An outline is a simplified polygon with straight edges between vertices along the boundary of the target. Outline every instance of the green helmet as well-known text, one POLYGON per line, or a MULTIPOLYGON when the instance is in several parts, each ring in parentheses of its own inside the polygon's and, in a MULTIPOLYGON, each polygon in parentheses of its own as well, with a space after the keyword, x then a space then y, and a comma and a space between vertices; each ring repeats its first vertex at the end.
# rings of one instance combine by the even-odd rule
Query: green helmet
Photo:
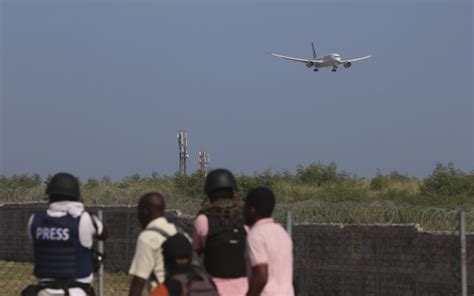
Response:
POLYGON ((46 193, 50 197, 50 201, 52 201, 51 196, 57 196, 61 198, 55 199, 53 201, 67 200, 74 201, 78 201, 80 197, 80 186, 77 178, 70 174, 66 173, 59 173, 55 174, 47 184, 46 193))
POLYGON ((218 190, 225 189, 230 189, 235 192, 237 189, 237 184, 235 179, 233 175, 229 170, 225 169, 214 169, 207 175, 204 187, 204 192, 208 195, 213 192, 218 190))

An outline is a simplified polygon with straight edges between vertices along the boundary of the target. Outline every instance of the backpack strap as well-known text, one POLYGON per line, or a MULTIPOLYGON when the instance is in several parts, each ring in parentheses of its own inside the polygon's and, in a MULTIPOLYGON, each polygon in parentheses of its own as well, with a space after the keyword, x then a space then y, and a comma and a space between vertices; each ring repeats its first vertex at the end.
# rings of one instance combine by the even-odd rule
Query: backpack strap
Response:
MULTIPOLYGON (((157 232, 162 235, 165 239, 168 239, 171 235, 167 232, 160 228, 156 227, 149 227, 151 228, 147 228, 143 231, 153 231, 157 232)), ((177 233, 183 234, 185 232, 179 226, 175 225, 175 226, 177 233)))
POLYGON ((143 231, 154 231, 160 234, 166 239, 170 237, 170 234, 163 230, 163 229, 155 227, 150 227, 152 228, 148 228, 143 231))

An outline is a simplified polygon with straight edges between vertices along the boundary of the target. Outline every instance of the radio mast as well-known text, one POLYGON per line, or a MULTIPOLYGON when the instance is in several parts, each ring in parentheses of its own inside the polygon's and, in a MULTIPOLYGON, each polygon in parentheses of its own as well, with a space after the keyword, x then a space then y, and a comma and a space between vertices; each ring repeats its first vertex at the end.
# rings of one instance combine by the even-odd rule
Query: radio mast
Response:
POLYGON ((210 154, 207 152, 202 151, 198 153, 198 160, 200 167, 200 169, 204 171, 205 175, 207 175, 209 162, 210 162, 210 154))
POLYGON ((177 134, 178 143, 179 151, 179 174, 185 176, 187 175, 186 170, 187 170, 187 166, 186 162, 189 157, 187 145, 187 131, 185 130, 180 130, 177 134))

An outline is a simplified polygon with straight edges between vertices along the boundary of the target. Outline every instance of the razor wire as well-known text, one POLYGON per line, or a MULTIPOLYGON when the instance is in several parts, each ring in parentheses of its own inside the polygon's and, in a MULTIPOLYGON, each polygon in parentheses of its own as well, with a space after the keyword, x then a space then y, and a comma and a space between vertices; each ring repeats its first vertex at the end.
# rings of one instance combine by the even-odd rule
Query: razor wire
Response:
POLYGON ((44 189, 40 187, 35 188, 0 188, 0 203, 15 203, 34 202, 45 201, 44 189))
MULTIPOLYGON (((133 206, 137 205, 140 196, 147 191, 140 187, 125 188, 107 187, 102 188, 82 188, 82 200, 87 205, 124 205, 133 206)), ((44 192, 44 188, 0 188, 0 204, 14 204, 34 202, 44 202, 48 200, 44 192)), ((161 190, 160 192, 164 195, 167 202, 167 207, 171 209, 176 209, 191 213, 200 207, 202 200, 195 198, 183 196, 171 190, 161 190)))
MULTIPOLYGON (((431 207, 396 205, 388 201, 364 202, 340 202, 334 203, 330 202, 312 201, 309 200, 290 204, 277 205, 274 217, 278 222, 283 222, 286 211, 291 210, 294 222, 300 224, 325 223, 354 224, 418 224, 424 229, 430 231, 456 231, 459 224, 458 218, 460 209, 450 209, 431 207)), ((463 208, 466 214, 467 224, 467 231, 474 232, 474 207, 463 208)))
MULTIPOLYGON (((419 224, 426 230, 455 231, 458 225, 457 214, 460 208, 451 209, 431 207, 404 205, 399 205, 387 200, 381 200, 370 202, 356 202, 352 201, 334 202, 311 200, 307 200, 284 204, 277 204, 274 219, 282 223, 285 221, 286 210, 291 208, 295 223, 330 223, 353 224, 419 224)), ((82 192, 84 203, 88 205, 117 205, 136 206, 140 197, 144 193, 144 189, 138 186, 126 188, 108 187, 100 188, 83 188, 82 192)), ((17 188, 13 189, 5 188, 0 189, 0 203, 9 204, 13 203, 46 202, 46 198, 42 187, 37 188, 17 188)), ((178 210, 181 214, 194 216, 201 207, 202 199, 183 196, 172 190, 162 190, 165 197, 168 209, 178 210)), ((465 205, 466 218, 470 221, 467 225, 467 231, 474 232, 474 207, 465 205)))

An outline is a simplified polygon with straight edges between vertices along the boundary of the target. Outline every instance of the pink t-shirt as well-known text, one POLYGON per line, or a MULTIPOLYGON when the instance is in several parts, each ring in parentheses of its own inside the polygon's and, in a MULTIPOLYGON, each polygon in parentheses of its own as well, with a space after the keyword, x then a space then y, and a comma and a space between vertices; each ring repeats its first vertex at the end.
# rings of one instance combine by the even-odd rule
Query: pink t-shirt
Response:
MULTIPOLYGON (((233 278, 219 278, 213 277, 213 280, 217 287, 220 296, 243 296, 247 294, 248 288, 248 281, 247 277, 233 278)), ((208 234, 209 228, 207 216, 199 214, 194 222, 193 239, 193 246, 194 250, 202 250, 205 246, 206 239, 208 234)))
POLYGON ((266 218, 260 220, 251 227, 248 236, 248 250, 250 262, 252 267, 263 264, 268 264, 268 280, 261 294, 262 296, 269 295, 277 295, 294 296, 293 281, 293 247, 291 239, 281 225, 274 222, 272 218, 266 218))

